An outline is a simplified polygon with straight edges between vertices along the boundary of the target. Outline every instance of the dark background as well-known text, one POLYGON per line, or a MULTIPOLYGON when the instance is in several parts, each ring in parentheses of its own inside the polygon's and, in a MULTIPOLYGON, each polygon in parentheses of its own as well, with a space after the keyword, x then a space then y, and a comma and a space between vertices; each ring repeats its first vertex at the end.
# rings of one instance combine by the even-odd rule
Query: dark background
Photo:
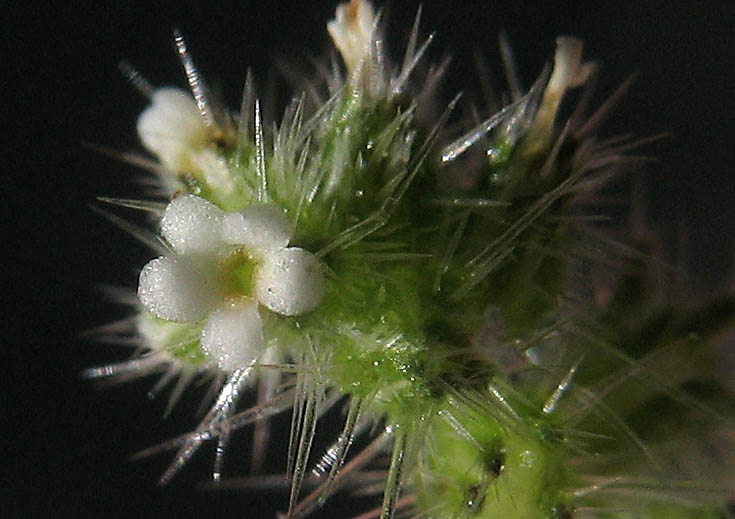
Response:
MULTIPOLYGON (((330 44, 324 27, 336 4, 328 2, 272 2, 260 1, 221 2, 210 8, 201 3, 101 2, 79 7, 37 2, 10 11, 3 34, 3 101, 8 102, 3 170, 6 269, 4 362, 10 387, 3 399, 2 509, 12 517, 273 517, 273 510, 283 510, 284 497, 244 492, 216 493, 197 491, 193 484, 205 478, 206 456, 170 488, 158 489, 154 482, 168 460, 166 456, 131 463, 131 453, 189 429, 193 425, 191 407, 198 401, 194 390, 166 421, 161 419, 164 400, 151 401, 145 397, 154 380, 99 391, 78 376, 83 368, 124 357, 124 351, 80 339, 81 331, 124 316, 125 309, 106 302, 97 287, 102 284, 135 287, 137 270, 151 254, 88 208, 97 195, 134 197, 141 192, 133 179, 141 174, 133 168, 82 147, 83 141, 123 150, 138 150, 134 122, 146 103, 117 71, 118 62, 125 57, 156 85, 185 84, 170 40, 173 27, 182 28, 198 65, 212 83, 221 84, 229 106, 236 106, 247 67, 252 67, 261 82, 266 82, 274 56, 323 55, 330 44)), ((606 128, 605 134, 631 133, 642 137, 670 131, 671 136, 644 148, 657 161, 645 166, 647 216, 672 248, 687 229, 691 270, 703 287, 722 288, 733 257, 734 186, 733 89, 735 6, 722 2, 590 2, 568 3, 483 2, 479 5, 425 1, 423 32, 438 31, 429 56, 437 60, 447 51, 455 57, 446 86, 447 98, 459 89, 470 90, 477 84, 472 55, 480 49, 493 68, 495 86, 502 87, 496 43, 498 30, 505 28, 512 43, 526 86, 553 55, 555 35, 569 33, 585 39, 585 54, 602 65, 599 101, 636 70, 640 76, 606 128)), ((397 57, 418 5, 417 1, 394 2, 389 11, 389 47, 397 57)), ((325 514, 354 515, 335 503, 325 514)), ((273 450, 273 458, 282 461, 284 447, 273 450)))

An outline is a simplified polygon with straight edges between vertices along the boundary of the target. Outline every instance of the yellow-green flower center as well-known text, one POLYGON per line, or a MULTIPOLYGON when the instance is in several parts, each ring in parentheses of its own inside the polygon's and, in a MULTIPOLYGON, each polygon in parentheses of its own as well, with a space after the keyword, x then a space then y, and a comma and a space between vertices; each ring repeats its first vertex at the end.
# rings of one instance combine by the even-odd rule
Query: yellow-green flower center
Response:
POLYGON ((223 297, 227 299, 253 295, 253 276, 257 264, 254 258, 243 249, 238 249, 219 261, 217 267, 219 287, 222 292, 223 297))

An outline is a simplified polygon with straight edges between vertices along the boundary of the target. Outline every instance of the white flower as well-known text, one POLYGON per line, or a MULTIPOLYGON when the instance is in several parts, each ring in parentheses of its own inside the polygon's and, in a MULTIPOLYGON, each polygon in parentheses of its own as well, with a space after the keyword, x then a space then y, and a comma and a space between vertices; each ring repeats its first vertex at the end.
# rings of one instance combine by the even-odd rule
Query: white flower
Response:
POLYGON ((313 254, 303 249, 287 246, 292 237, 291 223, 276 206, 253 206, 234 213, 225 213, 212 203, 193 195, 186 195, 175 199, 166 208, 161 223, 161 233, 174 252, 157 258, 144 265, 139 278, 138 297, 147 310, 161 319, 177 322, 196 322, 205 320, 201 336, 201 345, 206 354, 214 359, 222 370, 229 371, 252 364, 265 349, 260 307, 284 316, 302 315, 316 308, 323 298, 324 286, 320 264, 313 254))
POLYGON ((342 4, 337 7, 335 18, 328 23, 327 28, 331 38, 342 56, 349 73, 352 74, 359 70, 362 64, 369 58, 375 29, 375 16, 373 8, 370 2, 363 0, 351 0, 349 4, 342 4))
POLYGON ((140 138, 146 149, 156 155, 165 167, 175 172, 186 171, 191 168, 192 153, 202 148, 210 141, 208 132, 195 101, 189 93, 177 88, 166 87, 158 89, 153 93, 151 105, 142 112, 137 123, 137 130, 140 138))

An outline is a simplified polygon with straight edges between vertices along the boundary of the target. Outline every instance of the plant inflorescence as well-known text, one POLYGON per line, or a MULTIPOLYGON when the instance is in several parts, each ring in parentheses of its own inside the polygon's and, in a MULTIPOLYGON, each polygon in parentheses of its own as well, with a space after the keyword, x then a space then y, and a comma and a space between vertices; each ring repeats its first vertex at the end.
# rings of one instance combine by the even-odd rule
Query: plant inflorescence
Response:
POLYGON ((104 332, 141 345, 132 360, 88 370, 87 376, 133 378, 163 371, 162 385, 172 383, 171 407, 191 380, 209 377, 214 391, 209 410, 194 430, 147 451, 176 451, 160 482, 170 482, 207 441, 217 445, 211 478, 221 483, 228 443, 243 427, 254 427, 255 446, 248 472, 261 478, 273 416, 291 411, 286 473, 290 494, 283 510, 290 519, 308 516, 338 490, 376 495, 376 508, 359 517, 502 518, 572 519, 585 517, 722 518, 728 493, 727 471, 692 449, 730 431, 726 389, 713 378, 712 339, 734 320, 735 302, 728 296, 697 307, 670 304, 647 290, 651 265, 643 243, 617 244, 601 229, 595 202, 609 180, 635 166, 635 141, 598 138, 598 128, 619 95, 589 111, 584 91, 596 67, 583 59, 583 43, 572 37, 559 37, 552 63, 527 92, 513 84, 505 107, 473 122, 458 120, 454 112, 461 98, 440 106, 437 91, 447 65, 427 66, 425 54, 432 38, 420 40, 418 15, 402 60, 395 65, 385 53, 382 23, 367 0, 354 0, 339 6, 327 29, 344 64, 308 80, 278 121, 265 121, 252 79, 248 77, 240 111, 223 108, 200 75, 180 33, 174 38, 190 89, 154 88, 129 69, 132 80, 151 101, 138 120, 138 133, 150 159, 140 159, 159 182, 156 200, 103 199, 113 204, 148 212, 156 225, 155 234, 125 225, 154 250, 155 257, 142 267, 131 319, 104 332), (344 409, 342 429, 323 450, 314 440, 325 415, 338 406, 344 409), (240 398, 252 389, 258 401, 247 409, 240 398))

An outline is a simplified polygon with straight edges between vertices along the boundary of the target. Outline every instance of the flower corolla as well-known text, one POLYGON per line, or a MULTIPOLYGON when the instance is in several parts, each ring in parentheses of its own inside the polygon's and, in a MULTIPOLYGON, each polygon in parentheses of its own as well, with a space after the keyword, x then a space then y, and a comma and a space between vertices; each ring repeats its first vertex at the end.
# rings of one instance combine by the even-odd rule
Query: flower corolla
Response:
POLYGON ((151 105, 142 112, 137 123, 137 132, 145 148, 158 157, 163 166, 175 172, 188 171, 192 166, 193 156, 197 150, 204 148, 209 141, 209 133, 193 97, 183 90, 172 87, 163 87, 153 92, 151 105))
POLYGON ((563 36, 556 39, 556 48, 553 71, 544 91, 543 97, 536 116, 535 125, 544 132, 550 133, 563 96, 568 89, 583 85, 593 72, 595 67, 594 63, 582 61, 583 43, 575 37, 563 36))
POLYGON ((312 253, 301 248, 288 246, 293 234, 291 223, 278 207, 271 205, 250 206, 238 212, 226 213, 209 201, 194 195, 185 195, 174 199, 166 208, 161 221, 161 234, 171 248, 171 253, 153 259, 142 268, 139 279, 138 296, 143 306, 158 318, 175 322, 203 322, 200 340, 203 351, 225 371, 246 367, 256 361, 265 348, 262 317, 263 309, 284 316, 298 316, 313 310, 320 304, 325 289, 321 265, 312 253))
POLYGON ((327 27, 329 34, 342 57, 349 73, 354 73, 359 70, 362 64, 369 58, 375 30, 375 14, 371 3, 365 0, 352 0, 348 3, 339 5, 336 10, 335 18, 328 23, 327 27))

